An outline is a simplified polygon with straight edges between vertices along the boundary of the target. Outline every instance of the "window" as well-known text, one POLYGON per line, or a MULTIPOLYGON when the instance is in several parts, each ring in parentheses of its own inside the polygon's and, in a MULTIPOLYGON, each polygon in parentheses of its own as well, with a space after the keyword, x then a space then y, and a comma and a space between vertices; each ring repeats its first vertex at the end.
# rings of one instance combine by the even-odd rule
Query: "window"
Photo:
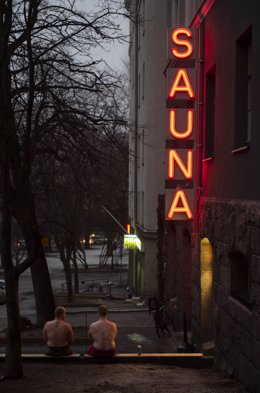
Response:
POLYGON ((238 252, 232 252, 229 257, 231 264, 231 295, 243 303, 248 306, 250 305, 250 291, 249 268, 249 264, 247 260, 242 253, 238 252))
POLYGON ((174 24, 174 19, 175 15, 172 15, 172 0, 167 0, 167 27, 168 29, 172 28, 172 27, 174 24))
POLYGON ((210 158, 214 156, 215 148, 215 78, 215 66, 206 74, 206 95, 205 99, 206 103, 205 114, 205 119, 204 142, 204 151, 203 158, 206 159, 210 158))
POLYGON ((140 164, 141 150, 141 136, 138 132, 137 139, 137 168, 140 168, 140 164))
POLYGON ((143 0, 143 13, 142 11, 143 16, 142 27, 143 25, 143 29, 142 32, 144 37, 145 33, 145 0, 143 0))
MULTIPOLYGON (((183 27, 185 23, 185 0, 174 0, 173 3, 174 4, 169 5, 168 10, 171 11, 172 21, 172 26, 178 27, 179 26, 183 27)), ((169 25, 170 21, 169 18, 167 22, 169 25)))
POLYGON ((142 158, 141 161, 141 165, 144 166, 144 128, 142 131, 142 156, 141 154, 142 158))
POLYGON ((145 91, 145 63, 143 63, 143 67, 141 68, 143 68, 142 72, 143 70, 142 75, 143 73, 142 78, 142 98, 144 101, 145 91))
POLYGON ((144 191, 142 191, 142 221, 141 222, 143 227, 144 225, 144 191))
POLYGON ((178 3, 178 24, 179 26, 183 26, 185 23, 185 1, 181 0, 179 0, 178 3))
POLYGON ((251 123, 252 113, 252 39, 251 26, 239 39, 237 42, 236 51, 236 107, 235 130, 235 148, 243 147, 249 144, 251 140, 252 122, 251 123))
POLYGON ((138 87, 137 85, 138 93, 138 109, 140 106, 140 101, 141 87, 141 77, 139 72, 138 77, 138 87))
POLYGON ((178 22, 178 0, 174 0, 172 5, 172 2, 171 5, 171 9, 172 17, 172 21, 168 23, 172 23, 167 27, 171 28, 169 27, 176 26, 177 28, 178 22))

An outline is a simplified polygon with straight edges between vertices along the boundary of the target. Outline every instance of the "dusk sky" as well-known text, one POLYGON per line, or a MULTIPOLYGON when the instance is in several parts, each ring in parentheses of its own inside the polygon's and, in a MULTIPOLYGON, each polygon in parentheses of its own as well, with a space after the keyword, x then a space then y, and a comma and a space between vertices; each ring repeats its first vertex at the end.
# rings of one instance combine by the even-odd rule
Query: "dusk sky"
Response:
MULTIPOLYGON (((124 62, 128 60, 128 43, 116 43, 116 42, 106 46, 106 51, 96 48, 94 52, 97 56, 101 56, 110 66, 113 70, 120 70, 124 69, 124 62)), ((98 4, 101 3, 97 0, 78 0, 78 8, 87 11, 95 11, 95 9, 99 9, 98 4)), ((121 28, 124 34, 128 34, 129 30, 129 21, 119 16, 117 21, 121 28)))

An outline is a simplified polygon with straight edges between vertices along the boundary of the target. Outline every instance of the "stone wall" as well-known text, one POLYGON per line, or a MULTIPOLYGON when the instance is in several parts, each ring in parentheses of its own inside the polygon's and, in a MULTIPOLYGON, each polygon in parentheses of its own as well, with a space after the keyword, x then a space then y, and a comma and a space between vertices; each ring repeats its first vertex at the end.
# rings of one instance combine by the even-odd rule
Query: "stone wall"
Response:
POLYGON ((215 305, 213 309, 214 317, 214 336, 217 353, 216 358, 217 367, 235 376, 248 386, 252 392, 260 392, 260 202, 251 201, 206 199, 202 198, 200 204, 200 238, 207 237, 210 241, 214 250, 214 299, 215 305), (243 254, 249 264, 250 301, 247 306, 231 295, 231 265, 229 255, 235 250, 243 254))

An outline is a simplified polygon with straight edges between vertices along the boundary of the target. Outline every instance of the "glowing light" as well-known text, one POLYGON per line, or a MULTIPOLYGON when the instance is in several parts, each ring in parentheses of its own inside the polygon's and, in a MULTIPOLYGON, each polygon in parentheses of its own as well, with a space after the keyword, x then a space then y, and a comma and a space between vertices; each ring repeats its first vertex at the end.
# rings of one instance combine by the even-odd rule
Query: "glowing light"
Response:
POLYGON ((167 219, 173 219, 175 213, 182 213, 186 214, 188 219, 192 219, 192 213, 187 201, 185 194, 183 190, 178 190, 175 195, 168 213, 167 215, 167 219), (181 201, 182 206, 178 206, 181 201))
POLYGON ((193 154, 191 150, 187 151, 187 166, 185 166, 182 160, 176 150, 169 150, 169 154, 168 173, 169 178, 174 178, 174 174, 175 162, 179 167, 185 177, 185 178, 189 179, 192 178, 192 158, 193 154))
POLYGON ((170 98, 174 98, 175 94, 178 92, 186 92, 190 98, 194 98, 195 96, 194 92, 191 85, 188 75, 185 69, 179 69, 176 76, 170 91, 169 96, 170 98))
POLYGON ((170 110, 169 119, 169 126, 171 134, 175 137, 179 139, 182 139, 187 138, 191 135, 193 128, 193 110, 188 110, 187 113, 187 124, 186 131, 182 132, 176 130, 176 110, 170 110))
POLYGON ((168 37, 168 59, 175 58, 175 61, 167 67, 167 76, 169 85, 167 90, 168 96, 167 104, 168 112, 168 124, 171 140, 167 140, 166 147, 168 150, 168 174, 165 189, 166 205, 165 220, 188 220, 193 219, 195 208, 196 197, 195 188, 193 179, 196 161, 196 152, 195 148, 196 130, 194 130, 196 108, 193 101, 195 99, 196 61, 189 61, 195 52, 193 32, 189 29, 184 27, 180 27, 169 32, 168 37))
POLYGON ((131 225, 129 224, 127 224, 127 233, 130 234, 131 232, 131 225))
POLYGON ((124 237, 124 242, 123 247, 126 249, 134 249, 138 248, 141 252, 142 248, 142 244, 140 240, 137 236, 138 235, 132 234, 125 234, 124 237))
POLYGON ((172 53, 175 57, 180 58, 187 58, 191 55, 193 51, 193 48, 192 43, 186 40, 180 39, 177 37, 181 34, 185 35, 188 37, 192 37, 192 34, 190 30, 185 28, 177 28, 179 29, 175 29, 172 34, 172 40, 176 45, 183 46, 186 48, 186 51, 182 52, 179 51, 175 48, 172 49, 172 53))

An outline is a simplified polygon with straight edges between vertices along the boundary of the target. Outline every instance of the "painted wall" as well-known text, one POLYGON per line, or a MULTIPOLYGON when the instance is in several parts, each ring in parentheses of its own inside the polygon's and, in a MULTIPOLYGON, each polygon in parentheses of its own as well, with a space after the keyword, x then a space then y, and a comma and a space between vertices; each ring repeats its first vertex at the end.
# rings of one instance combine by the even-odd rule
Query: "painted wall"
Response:
POLYGON ((205 73, 216 65, 216 99, 215 132, 215 154, 213 160, 203 163, 203 196, 211 196, 225 198, 236 198, 259 199, 260 185, 258 179, 260 160, 259 150, 260 138, 259 128, 260 124, 258 109, 260 98, 260 75, 258 71, 260 55, 260 42, 259 19, 260 3, 256 0, 250 1, 250 5, 246 6, 244 0, 230 1, 217 0, 213 6, 205 21, 205 39, 204 43, 205 53, 205 73), (253 75, 252 84, 252 133, 251 142, 248 149, 242 152, 232 153, 234 147, 236 100, 235 80, 236 76, 236 41, 252 23, 253 38, 252 45, 252 57, 253 61, 252 68, 253 75))
POLYGON ((130 137, 130 169, 129 188, 130 208, 129 212, 132 222, 144 244, 145 251, 143 255, 136 254, 134 262, 137 271, 140 265, 143 276, 143 284, 138 283, 140 279, 136 278, 137 291, 142 292, 143 296, 156 293, 157 289, 157 252, 156 248, 157 236, 157 206, 158 194, 162 194, 164 190, 165 164, 164 149, 167 121, 165 105, 166 83, 163 72, 166 65, 167 43, 167 8, 169 1, 159 2, 155 0, 144 1, 140 0, 138 4, 138 13, 142 22, 138 25, 131 24, 130 67, 130 120, 133 125, 130 137), (136 167, 137 184, 136 193, 134 192, 135 176, 135 165, 136 167), (136 120, 137 128, 133 127, 136 120))
MULTIPOLYGON (((216 71, 215 128, 215 153, 213 159, 202 163, 202 197, 200 203, 200 237, 207 237, 213 246, 214 260, 214 293, 215 305, 212 310, 214 321, 214 335, 217 352, 216 361, 217 366, 234 375, 254 392, 260 391, 260 335, 260 252, 259 245, 260 233, 259 229, 260 215, 260 185, 258 179, 260 163, 260 140, 259 125, 260 79, 258 68, 260 57, 260 34, 258 16, 260 12, 260 2, 255 0, 247 4, 241 0, 216 0, 212 8, 203 23, 205 56, 205 74, 215 66, 216 71), (236 80, 236 50, 237 40, 252 25, 252 131, 251 140, 246 150, 234 152, 235 142, 237 101, 236 80), (236 297, 232 291, 232 284, 234 268, 239 261, 231 258, 233 252, 243 257, 248 265, 248 294, 249 298, 247 303, 236 297)), ((200 313, 199 306, 196 311, 200 313)), ((198 290, 196 294, 198 301, 198 290)))

